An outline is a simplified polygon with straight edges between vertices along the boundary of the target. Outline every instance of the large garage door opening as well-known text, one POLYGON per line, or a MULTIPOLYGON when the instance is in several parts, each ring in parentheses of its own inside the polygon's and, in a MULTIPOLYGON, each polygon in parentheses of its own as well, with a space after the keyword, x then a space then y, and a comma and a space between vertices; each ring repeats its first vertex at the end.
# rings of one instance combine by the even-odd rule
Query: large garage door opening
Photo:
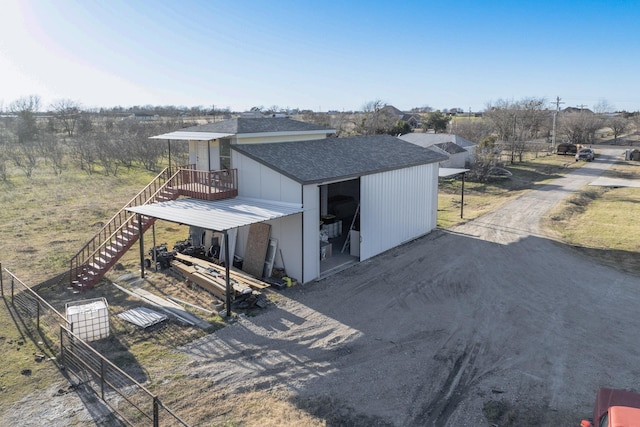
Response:
POLYGON ((320 268, 321 276, 325 276, 360 260, 360 237, 359 233, 360 227, 360 178, 320 186, 320 268))

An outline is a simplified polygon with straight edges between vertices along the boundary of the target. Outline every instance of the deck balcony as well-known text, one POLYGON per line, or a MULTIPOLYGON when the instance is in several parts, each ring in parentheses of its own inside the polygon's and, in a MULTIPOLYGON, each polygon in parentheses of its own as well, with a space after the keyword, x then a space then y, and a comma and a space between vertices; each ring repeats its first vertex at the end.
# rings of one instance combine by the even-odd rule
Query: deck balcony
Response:
POLYGON ((238 195, 238 190, 237 169, 222 170, 216 171, 203 171, 197 170, 193 167, 180 168, 168 185, 177 190, 179 195, 198 199, 211 201, 235 197, 238 195))

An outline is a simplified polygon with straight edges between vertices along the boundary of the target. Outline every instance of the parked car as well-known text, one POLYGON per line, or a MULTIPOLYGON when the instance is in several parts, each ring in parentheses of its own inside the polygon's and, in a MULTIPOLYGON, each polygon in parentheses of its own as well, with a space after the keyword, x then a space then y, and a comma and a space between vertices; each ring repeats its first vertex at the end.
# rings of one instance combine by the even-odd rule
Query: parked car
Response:
POLYGON ((598 391, 594 408, 593 420, 582 420, 580 427, 630 427, 639 425, 640 415, 640 394, 625 390, 605 388, 602 388, 598 391))
POLYGON ((576 153, 575 157, 576 161, 582 160, 586 160, 588 162, 593 161, 595 158, 595 153, 593 149, 589 148, 582 148, 576 153))

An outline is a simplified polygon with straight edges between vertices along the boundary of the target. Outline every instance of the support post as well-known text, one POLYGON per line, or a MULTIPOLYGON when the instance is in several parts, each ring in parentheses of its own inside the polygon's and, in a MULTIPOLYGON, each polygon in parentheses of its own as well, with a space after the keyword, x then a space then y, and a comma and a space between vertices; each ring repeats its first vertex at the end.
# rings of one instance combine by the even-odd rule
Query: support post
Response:
POLYGON ((100 360, 101 364, 100 369, 101 389, 101 398, 104 402, 105 397, 104 395, 105 387, 104 387, 106 379, 105 380, 104 365, 104 360, 102 357, 100 360))
POLYGON ((159 401, 157 396, 153 396, 153 426, 155 427, 159 427, 160 423, 159 422, 159 401))
POLYGON ((156 241, 155 222, 152 224, 152 228, 153 248, 153 261, 154 271, 158 271, 158 266, 157 253, 156 246, 157 248, 156 241))
POLYGON ((64 358, 65 356, 64 350, 63 333, 63 327, 64 326, 60 325, 60 362, 63 367, 65 364, 64 358))
POLYGON ((464 171, 462 174, 462 180, 461 199, 461 205, 460 216, 461 220, 463 218, 464 204, 464 191, 465 177, 466 173, 464 171))
POLYGON ((171 143, 170 145, 171 140, 168 140, 168 161, 169 167, 168 171, 169 173, 169 177, 172 176, 171 156, 171 143))
POLYGON ((228 235, 228 231, 226 229, 224 232, 225 262, 225 271, 226 293, 226 316, 229 317, 231 316, 231 295, 230 272, 230 264, 234 260, 230 260, 229 241, 228 235))
POLYGON ((141 214, 137 214, 138 229, 139 235, 140 260, 141 273, 141 277, 143 280, 145 276, 144 255, 144 246, 143 235, 142 216, 141 214))

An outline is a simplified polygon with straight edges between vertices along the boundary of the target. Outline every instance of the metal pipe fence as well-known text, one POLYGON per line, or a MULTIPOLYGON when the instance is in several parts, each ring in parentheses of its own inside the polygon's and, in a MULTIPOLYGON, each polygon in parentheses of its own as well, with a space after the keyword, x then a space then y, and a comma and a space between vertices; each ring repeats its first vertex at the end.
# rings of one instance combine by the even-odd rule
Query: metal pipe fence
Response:
POLYGON ((179 426, 190 427, 187 423, 161 403, 160 399, 154 394, 99 353, 83 340, 74 335, 67 327, 60 326, 61 357, 60 361, 78 380, 86 386, 101 399, 127 424, 133 426, 179 426))
POLYGON ((14 309, 19 314, 22 325, 33 337, 43 342, 46 347, 65 369, 68 374, 76 378, 86 389, 91 391, 113 410, 124 423, 131 426, 176 427, 190 427, 190 425, 162 403, 159 398, 79 337, 73 333, 73 323, 68 320, 45 300, 8 270, 0 265, 0 294, 14 309))
POLYGON ((49 351, 51 356, 56 356, 60 353, 60 348, 57 336, 59 325, 63 324, 71 330, 73 330, 73 325, 61 314, 45 300, 6 268, 2 270, 8 277, 6 282, 2 279, 2 285, 0 289, 3 298, 8 299, 10 303, 19 315, 25 329, 34 336, 38 336, 43 343, 45 348, 49 351))

